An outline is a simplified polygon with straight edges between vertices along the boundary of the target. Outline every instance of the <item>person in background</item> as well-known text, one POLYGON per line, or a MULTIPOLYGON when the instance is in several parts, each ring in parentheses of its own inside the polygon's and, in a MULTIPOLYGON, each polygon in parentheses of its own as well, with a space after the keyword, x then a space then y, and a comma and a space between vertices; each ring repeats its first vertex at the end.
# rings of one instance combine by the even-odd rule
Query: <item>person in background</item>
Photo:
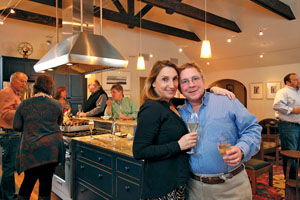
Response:
MULTIPOLYGON (((299 76, 295 73, 289 73, 284 78, 285 87, 281 89, 276 93, 273 105, 273 109, 275 110, 275 117, 281 121, 278 124, 279 134, 280 132, 280 138, 282 150, 295 150, 300 151, 300 92, 299 88, 300 84, 299 76)), ((290 178, 295 179, 296 167, 295 161, 292 165, 289 176, 290 178)), ((283 163, 284 175, 286 175, 287 158, 283 157, 283 163)))
POLYGON ((189 191, 188 195, 190 200, 204 200, 208 199, 223 200, 241 200, 252 199, 252 195, 250 183, 246 172, 242 163, 248 160, 259 151, 261 140, 261 127, 258 123, 256 117, 249 113, 245 107, 236 99, 230 101, 226 96, 212 94, 205 91, 205 85, 203 75, 199 66, 195 63, 186 63, 179 67, 180 76, 179 74, 180 91, 186 98, 185 104, 177 109, 186 124, 190 115, 195 113, 198 117, 198 129, 199 139, 195 148, 195 153, 190 155, 189 160, 192 174, 188 185, 189 191), (230 145, 224 152, 218 149, 218 142, 223 143, 226 137, 225 145, 230 145))
POLYGON ((107 106, 104 114, 107 115, 112 116, 116 116, 117 119, 131 120, 135 120, 137 118, 138 108, 136 104, 133 100, 126 97, 125 98, 123 92, 123 88, 120 84, 116 84, 111 87, 111 91, 112 99, 108 99, 107 102, 107 106))
POLYGON ((19 144, 20 138, 19 134, 12 129, 14 115, 17 108, 21 102, 21 97, 22 93, 26 87, 28 78, 26 74, 20 72, 16 72, 11 75, 10 80, 10 86, 0 91, 0 126, 4 132, 4 134, 0 136, 1 137, 2 155, 2 174, 0 188, 1 190, 0 197, 2 194, 2 198, 10 200, 12 199, 16 199, 17 196, 15 190, 15 179, 14 175, 15 169, 15 162, 17 149, 19 144))
MULTIPOLYGON (((190 177, 190 170, 188 160, 188 154, 186 154, 186 150, 196 145, 197 132, 186 134, 188 131, 185 124, 172 102, 178 87, 178 70, 176 65, 169 61, 166 60, 162 61, 158 61, 154 64, 146 81, 144 89, 143 103, 138 114, 138 123, 133 144, 133 155, 135 159, 144 160, 141 172, 141 199, 186 199, 185 193, 186 189, 186 185, 190 177)), ((220 91, 225 92, 222 88, 220 91)))
POLYGON ((104 114, 105 109, 106 105, 106 102, 108 98, 106 93, 103 89, 98 80, 92 80, 91 83, 88 84, 88 88, 91 93, 92 93, 83 107, 83 112, 78 112, 77 115, 81 117, 86 117, 97 116, 97 117, 105 115, 104 114))
POLYGON ((34 86, 33 97, 23 101, 17 109, 15 113, 13 124, 13 129, 17 131, 22 131, 21 140, 17 155, 16 165, 17 171, 19 174, 24 171, 24 178, 19 191, 18 199, 29 200, 36 181, 39 180, 39 200, 50 200, 53 174, 58 163, 64 163, 65 152, 64 147, 63 137, 59 127, 63 119, 62 107, 60 103, 51 96, 54 84, 53 78, 47 75, 40 75, 36 80, 34 86))
POLYGON ((68 116, 71 114, 71 108, 70 104, 66 99, 67 92, 66 87, 62 86, 61 87, 57 87, 57 88, 54 95, 54 99, 58 100, 61 103, 63 110, 64 115, 66 112, 68 116))

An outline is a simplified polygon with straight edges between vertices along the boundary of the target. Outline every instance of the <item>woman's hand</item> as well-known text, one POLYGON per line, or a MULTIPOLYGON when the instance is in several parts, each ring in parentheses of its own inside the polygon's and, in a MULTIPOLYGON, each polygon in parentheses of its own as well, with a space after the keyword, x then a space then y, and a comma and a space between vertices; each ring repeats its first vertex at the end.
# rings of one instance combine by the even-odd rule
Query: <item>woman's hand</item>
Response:
POLYGON ((197 132, 194 132, 186 134, 179 139, 178 142, 179 145, 181 150, 186 150, 195 146, 196 146, 197 138, 197 132))

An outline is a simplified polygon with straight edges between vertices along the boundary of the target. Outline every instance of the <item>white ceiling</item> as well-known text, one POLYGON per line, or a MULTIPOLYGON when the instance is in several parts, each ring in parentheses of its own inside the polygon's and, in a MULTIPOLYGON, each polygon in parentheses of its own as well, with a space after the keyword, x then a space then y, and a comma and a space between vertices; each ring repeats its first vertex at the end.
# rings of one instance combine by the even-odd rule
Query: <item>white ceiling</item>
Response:
MULTIPOLYGON (((207 38, 211 41, 212 49, 212 58, 209 60, 211 65, 206 65, 207 59, 200 59, 199 55, 201 43, 166 35, 160 35, 174 42, 178 48, 182 48, 188 58, 201 64, 204 71, 220 71, 230 69, 237 69, 278 65, 294 63, 300 63, 300 0, 281 0, 291 7, 296 19, 290 21, 264 8, 249 0, 207 0, 207 11, 214 14, 230 20, 235 21, 242 31, 241 34, 211 25, 207 25, 207 38), (262 36, 257 35, 261 29, 265 34, 262 36), (232 39, 232 43, 227 43, 228 38, 232 39), (261 53, 265 56, 262 58, 258 57, 261 53)), ((165 10, 155 7, 153 7, 143 18, 163 24, 186 30, 195 32, 200 39, 204 41, 204 22, 200 21, 177 14, 170 15, 166 14, 165 10)), ((23 0, 17 8, 46 14, 51 16, 55 16, 55 8, 47 6, 41 6, 27 0, 23 0)), ((181 2, 204 10, 204 0, 184 0, 181 2)), ((111 0, 103 0, 103 7, 117 11, 111 0)), ((1 0, 0 7, 5 7, 10 0, 1 0)), ((126 0, 119 0, 125 9, 127 8, 126 0)), ((139 1, 135 1, 136 14, 139 10, 139 1)), ((15 5, 19 0, 11 0, 11 5, 15 5)), ((150 32, 156 35, 160 33, 150 32)), ((142 7, 146 4, 142 3, 142 7)))

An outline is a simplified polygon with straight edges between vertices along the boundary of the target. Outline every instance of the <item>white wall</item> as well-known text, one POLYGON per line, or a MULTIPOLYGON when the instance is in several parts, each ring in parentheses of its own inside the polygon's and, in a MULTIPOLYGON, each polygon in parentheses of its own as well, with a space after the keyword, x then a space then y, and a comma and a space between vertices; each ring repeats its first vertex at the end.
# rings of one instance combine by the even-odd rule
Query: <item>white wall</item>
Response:
POLYGON ((274 118, 274 112, 272 108, 273 100, 266 98, 266 82, 273 81, 281 81, 281 87, 284 87, 283 79, 285 75, 292 72, 300 74, 300 63, 291 64, 274 66, 265 67, 248 69, 224 71, 220 72, 213 72, 204 74, 206 83, 207 86, 216 81, 223 79, 233 79, 238 81, 244 84, 247 89, 247 106, 248 110, 258 118, 259 121, 265 118, 274 118), (249 88, 249 84, 254 82, 261 82, 264 84, 263 93, 263 100, 254 100, 250 99, 249 88))

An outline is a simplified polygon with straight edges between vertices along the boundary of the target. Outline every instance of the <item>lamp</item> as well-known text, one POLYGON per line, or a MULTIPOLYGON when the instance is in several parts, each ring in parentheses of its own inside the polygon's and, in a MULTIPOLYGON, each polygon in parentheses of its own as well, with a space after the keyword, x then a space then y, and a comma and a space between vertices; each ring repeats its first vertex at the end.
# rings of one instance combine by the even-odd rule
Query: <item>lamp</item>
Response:
POLYGON ((207 30, 206 25, 207 27, 206 20, 206 14, 207 16, 206 9, 206 0, 205 1, 205 11, 204 9, 205 15, 205 39, 202 43, 201 52, 200 58, 211 58, 211 51, 210 42, 211 41, 207 40, 207 32, 206 28, 207 30))
POLYGON ((141 0, 140 3, 140 22, 139 37, 139 43, 140 47, 139 54, 137 62, 137 70, 145 70, 145 64, 144 57, 142 55, 141 51, 142 47, 141 40, 141 25, 142 27, 141 20, 141 0))

